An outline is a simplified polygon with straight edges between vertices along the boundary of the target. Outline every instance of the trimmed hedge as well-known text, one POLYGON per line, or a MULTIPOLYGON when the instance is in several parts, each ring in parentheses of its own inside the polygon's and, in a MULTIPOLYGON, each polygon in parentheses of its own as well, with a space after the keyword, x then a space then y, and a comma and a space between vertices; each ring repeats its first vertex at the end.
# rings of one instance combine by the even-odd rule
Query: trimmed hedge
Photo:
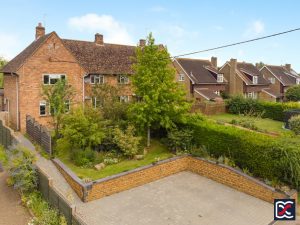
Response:
POLYGON ((249 113, 262 114, 263 119, 264 118, 268 118, 279 121, 284 121, 284 113, 286 110, 295 109, 300 109, 300 103, 296 102, 288 102, 284 103, 276 102, 268 102, 251 99, 242 97, 243 96, 236 96, 226 101, 227 108, 229 113, 238 114, 245 114, 249 113))
POLYGON ((242 169, 247 169, 256 176, 264 179, 273 180, 278 180, 288 184, 296 188, 300 187, 300 141, 295 138, 290 138, 286 137, 282 138, 276 138, 254 132, 239 129, 234 127, 221 125, 207 120, 196 118, 192 116, 188 120, 182 127, 188 128, 193 131, 195 135, 194 138, 195 144, 206 147, 209 153, 216 157, 225 156, 230 158, 242 169))

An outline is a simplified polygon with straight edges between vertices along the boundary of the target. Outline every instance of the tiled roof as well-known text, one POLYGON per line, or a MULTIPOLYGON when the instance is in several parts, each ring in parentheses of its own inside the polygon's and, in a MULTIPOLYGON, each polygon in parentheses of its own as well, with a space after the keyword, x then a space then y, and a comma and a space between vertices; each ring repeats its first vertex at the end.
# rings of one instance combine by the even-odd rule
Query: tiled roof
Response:
POLYGON ((34 41, 26 48, 19 54, 5 65, 2 69, 1 72, 6 73, 16 73, 18 70, 25 62, 40 46, 40 45, 54 32, 50 33, 41 37, 34 41))
POLYGON ((296 79, 299 78, 300 80, 300 76, 293 70, 292 70, 289 72, 284 66, 266 65, 266 66, 280 81, 284 86, 288 86, 295 85, 296 83, 296 79))
POLYGON ((192 59, 182 58, 176 58, 177 61, 185 71, 191 78, 194 83, 199 84, 217 84, 217 75, 218 71, 213 66, 209 60, 192 59))
POLYGON ((208 100, 213 100, 217 98, 222 98, 211 90, 207 89, 205 89, 195 88, 195 92, 201 95, 208 100))
POLYGON ((61 39, 66 47, 67 47, 77 60, 81 66, 85 69, 87 73, 118 74, 132 74, 132 62, 135 55, 135 46, 122 45, 110 44, 104 43, 103 45, 99 45, 93 42, 61 39))
POLYGON ((244 62, 238 62, 237 65, 237 69, 243 77, 245 79, 243 79, 247 85, 268 85, 269 83, 270 82, 266 80, 261 73, 253 64, 244 62), (252 78, 253 76, 257 76, 258 78, 257 84, 254 84, 252 78))

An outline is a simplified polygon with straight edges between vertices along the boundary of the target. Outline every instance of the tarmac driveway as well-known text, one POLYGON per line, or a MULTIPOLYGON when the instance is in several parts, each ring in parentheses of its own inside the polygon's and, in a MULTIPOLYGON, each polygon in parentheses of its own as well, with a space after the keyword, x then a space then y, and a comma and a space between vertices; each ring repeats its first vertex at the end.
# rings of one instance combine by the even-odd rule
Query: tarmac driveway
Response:
POLYGON ((189 172, 182 172, 154 182, 116 194, 101 199, 77 206, 77 211, 88 225, 182 225, 267 225, 273 220, 273 205, 271 204, 218 183, 211 180, 189 172))

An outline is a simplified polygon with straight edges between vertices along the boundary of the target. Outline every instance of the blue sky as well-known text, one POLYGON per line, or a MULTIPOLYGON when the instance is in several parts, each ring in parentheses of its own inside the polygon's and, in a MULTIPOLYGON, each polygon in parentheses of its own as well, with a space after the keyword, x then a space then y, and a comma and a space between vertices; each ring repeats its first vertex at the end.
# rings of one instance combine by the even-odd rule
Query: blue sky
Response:
MULTIPOLYGON (((211 1, 193 1, 189 0, 183 1, 178 0, 160 1, 154 0, 150 1, 134 0, 121 1, 87 0, 74 0, 70 1, 64 0, 41 0, 37 1, 29 0, 13 0, 5 1, 1 0, 0 55, 9 58, 13 57, 34 40, 35 27, 39 21, 45 24, 46 32, 56 31, 60 37, 64 38, 86 40, 93 40, 96 32, 103 33, 105 42, 132 44, 136 44, 140 38, 145 38, 151 30, 158 43, 166 44, 172 56, 192 51, 200 50, 270 34, 290 29, 300 27, 300 1, 294 0, 270 0, 260 1, 256 0, 224 1, 219 0, 211 1)), ((240 61, 256 62, 261 61, 270 64, 279 64, 291 63, 294 69, 300 72, 300 62, 299 58, 300 48, 300 31, 293 33, 257 42, 211 52, 188 56, 195 58, 209 58, 217 55, 220 65, 231 58, 236 58, 240 61)))

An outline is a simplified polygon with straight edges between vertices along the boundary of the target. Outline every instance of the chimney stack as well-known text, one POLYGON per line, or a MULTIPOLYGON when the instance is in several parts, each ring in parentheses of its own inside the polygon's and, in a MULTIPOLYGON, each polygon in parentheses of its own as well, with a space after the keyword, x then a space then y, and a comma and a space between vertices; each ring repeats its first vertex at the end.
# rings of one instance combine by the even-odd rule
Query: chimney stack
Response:
POLYGON ((146 40, 144 39, 140 39, 139 41, 139 45, 140 47, 144 47, 146 44, 146 40))
POLYGON ((230 59, 230 67, 229 82, 228 80, 229 84, 229 93, 230 95, 234 95, 237 94, 236 91, 236 75, 237 63, 237 59, 230 59))
POLYGON ((96 33, 95 36, 95 43, 98 45, 103 45, 104 44, 103 39, 103 35, 98 33, 96 33))
POLYGON ((41 37, 45 35, 45 27, 42 26, 42 23, 38 23, 38 27, 37 25, 36 30, 35 38, 36 40, 41 37))
POLYGON ((218 68, 217 63, 217 57, 211 57, 211 62, 213 66, 213 67, 217 69, 218 68))
POLYGON ((285 67, 290 73, 291 70, 291 64, 286 64, 285 67))

